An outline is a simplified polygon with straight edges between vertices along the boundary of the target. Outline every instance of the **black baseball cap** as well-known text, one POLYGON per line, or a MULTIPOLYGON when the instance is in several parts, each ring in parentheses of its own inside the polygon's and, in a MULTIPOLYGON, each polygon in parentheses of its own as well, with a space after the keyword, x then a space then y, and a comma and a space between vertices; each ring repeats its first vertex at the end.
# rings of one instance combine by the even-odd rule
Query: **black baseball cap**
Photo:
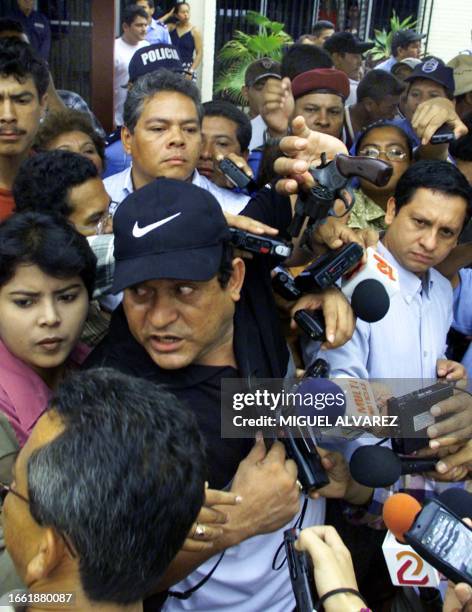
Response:
POLYGON ((410 44, 417 41, 421 40, 426 37, 426 34, 422 34, 410 29, 403 29, 395 32, 392 37, 391 47, 394 49, 398 47, 406 47, 410 44))
POLYGON ((363 42, 359 39, 349 32, 336 32, 326 40, 324 44, 324 49, 331 53, 335 52, 359 54, 362 54, 374 47, 374 42, 363 42))
POLYGON ((252 62, 248 67, 245 73, 245 84, 247 87, 251 87, 258 81, 264 78, 271 77, 281 79, 281 63, 268 57, 264 57, 252 62))
POLYGON ((120 204, 113 218, 115 270, 112 292, 116 293, 136 284, 155 279, 171 279, 195 281, 206 281, 215 276, 221 263, 224 242, 229 240, 230 234, 225 217, 217 200, 207 191, 187 182, 173 179, 159 178, 132 193, 120 204))
POLYGON ((413 73, 404 80, 407 82, 411 82, 417 79, 424 79, 431 80, 443 86, 451 97, 453 96, 455 87, 453 69, 447 66, 439 59, 433 57, 422 62, 414 68, 413 73))
POLYGON ((129 81, 133 82, 142 75, 161 69, 166 69, 175 72, 185 72, 184 68, 177 49, 173 45, 162 43, 159 43, 141 48, 135 52, 130 61, 128 70, 129 72, 129 81))

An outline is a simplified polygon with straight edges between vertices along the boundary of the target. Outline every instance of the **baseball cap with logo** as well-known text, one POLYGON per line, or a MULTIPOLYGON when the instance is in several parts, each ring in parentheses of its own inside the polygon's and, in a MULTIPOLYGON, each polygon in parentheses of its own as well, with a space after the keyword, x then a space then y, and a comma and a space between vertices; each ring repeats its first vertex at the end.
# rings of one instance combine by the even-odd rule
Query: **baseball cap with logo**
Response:
POLYGON ((472 55, 465 54, 461 54, 449 61, 447 65, 453 69, 455 86, 454 94, 456 97, 472 91, 472 55))
POLYGON ((130 61, 129 66, 129 81, 133 82, 142 75, 161 69, 166 69, 175 72, 184 72, 185 70, 177 50, 173 45, 160 43, 144 47, 135 52, 130 61))
POLYGON ((216 199, 207 191, 184 181, 164 178, 160 178, 130 194, 119 206, 113 218, 115 269, 112 292, 116 293, 136 284, 155 279, 171 279, 195 281, 206 281, 215 276, 221 263, 224 242, 229 240, 230 234, 225 217, 216 199))
POLYGON ((362 54, 374 47, 374 42, 363 42, 359 39, 349 32, 336 32, 324 42, 324 48, 330 53, 343 53, 362 54))
POLYGON ((247 68, 245 75, 245 85, 248 87, 252 87, 258 81, 265 78, 270 77, 281 79, 281 64, 278 62, 268 57, 264 57, 253 62, 247 68))
POLYGON ((333 68, 320 68, 307 71, 298 75, 292 82, 292 92, 295 100, 312 92, 329 93, 337 95, 341 97, 345 100, 349 96, 350 90, 349 79, 345 73, 333 68))
POLYGON ((413 73, 404 80, 407 82, 411 82, 417 79, 424 79, 431 80, 443 86, 451 97, 454 95, 454 81, 453 70, 442 62, 442 60, 433 57, 422 62, 414 68, 413 73))

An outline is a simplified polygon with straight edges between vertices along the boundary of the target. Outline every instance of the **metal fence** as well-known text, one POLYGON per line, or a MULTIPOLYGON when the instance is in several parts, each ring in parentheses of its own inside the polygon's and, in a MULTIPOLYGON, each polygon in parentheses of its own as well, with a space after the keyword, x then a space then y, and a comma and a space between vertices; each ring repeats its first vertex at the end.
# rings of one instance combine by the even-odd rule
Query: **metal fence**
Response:
MULTIPOLYGON (((51 51, 49 59, 50 68, 57 89, 66 89, 78 92, 89 104, 90 100, 91 44, 92 25, 91 20, 91 0, 39 0, 37 9, 49 19, 51 25, 52 37, 51 51)), ((6 16, 16 3, 12 0, 1 0, 0 16, 6 16)))

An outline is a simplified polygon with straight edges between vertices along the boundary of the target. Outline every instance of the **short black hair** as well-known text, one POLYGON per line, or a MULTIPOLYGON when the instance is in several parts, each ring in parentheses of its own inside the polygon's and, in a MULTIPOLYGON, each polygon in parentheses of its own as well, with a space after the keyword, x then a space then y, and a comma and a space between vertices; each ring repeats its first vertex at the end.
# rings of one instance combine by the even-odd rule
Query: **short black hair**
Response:
POLYGON ((25 32, 23 27, 21 23, 15 19, 7 18, 0 18, 0 34, 3 32, 15 32, 19 34, 24 34, 25 32))
POLYGON ((20 84, 30 77, 33 79, 38 95, 40 101, 48 89, 50 78, 49 71, 46 63, 33 49, 30 45, 17 38, 9 37, 4 38, 0 38, 0 73, 1 77, 14 77, 20 84))
POLYGON ((54 150, 37 154, 27 159, 21 164, 13 185, 13 194, 17 212, 34 211, 48 213, 54 213, 67 217, 74 212, 68 201, 70 189, 98 176, 98 171, 91 160, 79 154, 63 150, 54 150))
POLYGON ((431 160, 424 160, 416 163, 409 167, 401 177, 396 187, 394 195, 397 214, 400 209, 411 201, 418 189, 425 188, 437 192, 452 196, 457 196, 463 198, 466 203, 466 214, 464 225, 470 220, 472 212, 472 189, 467 180, 457 167, 447 161, 431 160))
POLYGON ((82 279, 91 300, 93 292, 96 270, 96 258, 85 237, 79 234, 67 220, 61 217, 35 212, 15 213, 0 224, 0 287, 12 280, 18 266, 24 264, 36 265, 46 274, 56 278, 67 278, 78 276, 82 279))
POLYGON ((361 80, 357 88, 357 103, 368 97, 377 103, 381 102, 387 95, 398 96, 405 90, 405 85, 389 72, 379 69, 372 69, 361 80))
POLYGON ((32 452, 27 464, 28 492, 32 516, 38 524, 51 527, 64 535, 78 554, 80 580, 86 596, 94 602, 114 602, 124 605, 142 600, 164 572, 181 547, 204 501, 205 469, 203 442, 194 414, 180 404, 176 397, 150 381, 129 376, 108 368, 99 368, 76 373, 60 385, 50 403, 50 410, 58 415, 65 429, 54 439, 32 452))
POLYGON ((249 147, 252 135, 252 128, 251 123, 247 115, 240 110, 237 106, 230 102, 222 100, 213 100, 203 104, 204 116, 212 117, 213 116, 222 116, 236 123, 237 127, 236 135, 240 146, 241 152, 245 152, 249 147))
POLYGON ((453 158, 463 161, 472 162, 472 113, 470 113, 462 120, 468 129, 468 133, 458 139, 451 142, 449 146, 449 152, 453 158))
POLYGON ((138 16, 145 18, 147 20, 148 16, 144 9, 140 5, 132 4, 125 7, 122 12, 121 19, 121 23, 126 24, 130 27, 138 16))
POLYGON ((333 63, 331 57, 325 50, 315 45, 309 45, 296 43, 286 48, 281 63, 281 78, 288 77, 292 80, 301 73, 314 69, 321 68, 333 68, 333 63))
POLYGON ((320 20, 315 23, 313 27, 312 34, 316 36, 317 35, 319 35, 322 31, 327 29, 331 29, 335 30, 335 27, 333 23, 329 21, 325 20, 320 20))
POLYGON ((123 121, 125 125, 132 134, 143 111, 145 101, 157 94, 163 92, 176 92, 188 97, 194 102, 198 117, 199 124, 201 125, 203 114, 203 108, 201 102, 200 93, 197 86, 191 81, 185 79, 183 75, 175 73, 166 69, 159 69, 158 71, 150 72, 141 76, 134 82, 132 87, 128 92, 124 106, 123 121))

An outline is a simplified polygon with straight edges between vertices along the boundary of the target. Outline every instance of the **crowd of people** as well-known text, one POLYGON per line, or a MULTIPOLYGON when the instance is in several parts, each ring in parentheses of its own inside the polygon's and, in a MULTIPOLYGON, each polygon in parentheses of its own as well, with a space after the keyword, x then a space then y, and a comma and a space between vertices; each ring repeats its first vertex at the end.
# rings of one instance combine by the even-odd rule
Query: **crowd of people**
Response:
POLYGON ((190 5, 183 1, 158 20, 153 0, 137 0, 122 11, 122 34, 115 42, 114 132, 107 140, 93 111, 73 92, 56 90, 47 65, 47 44, 32 33, 32 3, 18 0, 18 11, 0 22, 0 494, 3 524, 0 533, 0 610, 140 611, 286 612, 295 608, 294 592, 283 550, 284 531, 298 528, 297 548, 311 556, 319 608, 330 612, 414 610, 472 611, 472 583, 450 584, 444 596, 393 586, 381 550, 386 531, 381 509, 394 492, 408 492, 423 504, 454 487, 471 493, 466 521, 472 516, 472 399, 466 388, 472 371, 472 233, 472 55, 458 55, 449 62, 422 52, 423 33, 401 29, 392 39, 392 57, 369 69, 364 58, 372 45, 324 20, 284 51, 281 63, 264 56, 246 70, 243 109, 221 97, 202 103, 195 76, 202 59, 201 33, 190 22, 190 5), (352 476, 348 461, 358 445, 379 443, 374 435, 317 447, 328 485, 308 493, 283 440, 269 440, 260 433, 231 438, 222 437, 222 380, 250 390, 256 379, 296 379, 318 359, 324 359, 332 377, 381 381, 417 381, 416 389, 439 380, 455 388, 449 398, 427 408, 424 444, 416 456, 434 460, 434 471, 401 475, 392 486, 367 487, 352 476), (337 283, 290 300, 276 293, 273 275, 296 276, 318 257, 351 243, 375 251, 398 277, 399 290, 391 295, 386 316, 372 323, 357 317, 337 283), (328 214, 305 225, 297 237, 290 228, 299 205, 317 185, 312 170, 342 154, 384 161, 389 173, 382 186, 354 177, 343 200, 331 201, 328 214), (292 254, 281 263, 269 255, 235 247, 230 228, 292 243, 292 254), (322 312, 325 337, 317 340, 303 334, 292 318, 301 309, 322 312), (238 187, 220 164, 230 160, 247 181, 238 187))

